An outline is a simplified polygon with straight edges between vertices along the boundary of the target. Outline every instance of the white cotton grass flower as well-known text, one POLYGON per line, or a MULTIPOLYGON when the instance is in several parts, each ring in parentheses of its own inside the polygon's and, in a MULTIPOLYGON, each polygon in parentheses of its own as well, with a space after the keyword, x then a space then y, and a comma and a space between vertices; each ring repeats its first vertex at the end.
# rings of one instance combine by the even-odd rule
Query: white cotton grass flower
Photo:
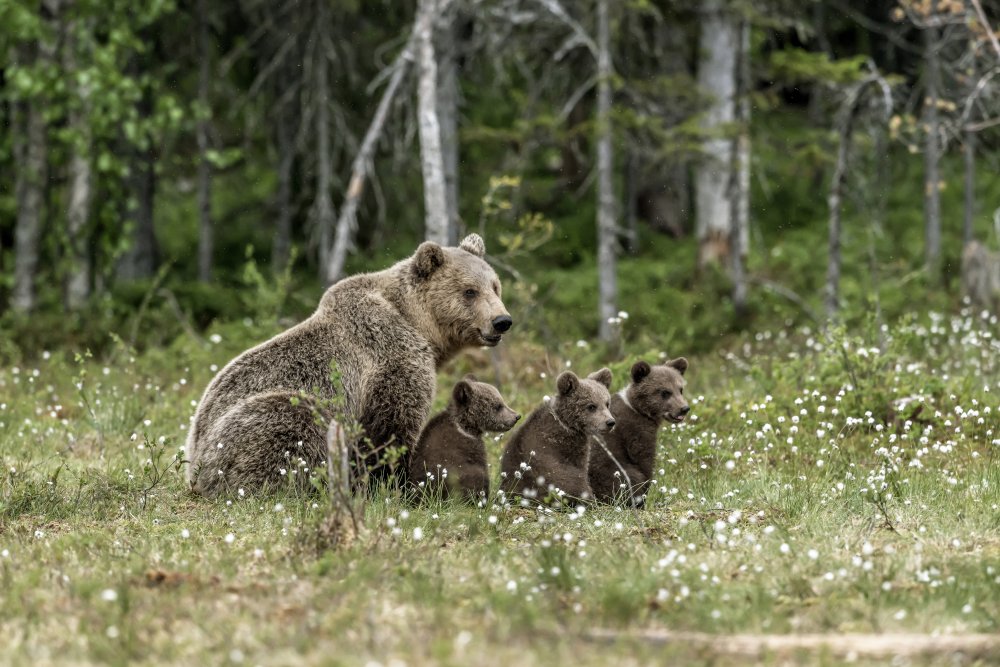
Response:
POLYGON ((101 598, 103 601, 110 602, 116 601, 118 598, 118 593, 113 589, 109 588, 102 591, 101 598))

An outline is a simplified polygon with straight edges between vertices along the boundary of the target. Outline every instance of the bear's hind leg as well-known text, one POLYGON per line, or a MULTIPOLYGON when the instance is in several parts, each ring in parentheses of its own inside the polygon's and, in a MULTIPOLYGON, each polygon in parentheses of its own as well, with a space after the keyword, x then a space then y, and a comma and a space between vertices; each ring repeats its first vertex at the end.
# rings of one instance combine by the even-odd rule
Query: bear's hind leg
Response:
POLYGON ((240 402, 219 418, 204 434, 200 454, 192 461, 191 486, 194 491, 210 498, 223 493, 236 493, 241 489, 251 494, 291 484, 300 489, 309 489, 314 470, 326 460, 327 455, 325 419, 318 417, 312 402, 292 392, 270 392, 253 396, 240 402))

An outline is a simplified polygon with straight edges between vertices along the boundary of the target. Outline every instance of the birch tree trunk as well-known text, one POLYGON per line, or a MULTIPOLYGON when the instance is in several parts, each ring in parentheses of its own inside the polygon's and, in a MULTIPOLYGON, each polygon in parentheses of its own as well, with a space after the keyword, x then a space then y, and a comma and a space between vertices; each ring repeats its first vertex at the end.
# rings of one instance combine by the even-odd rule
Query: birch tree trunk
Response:
POLYGON ((703 3, 700 42, 700 59, 697 76, 699 87, 713 97, 713 102, 703 117, 702 126, 709 136, 702 145, 704 158, 696 167, 695 180, 696 202, 696 223, 699 246, 699 266, 728 261, 731 253, 732 221, 733 208, 730 200, 734 147, 734 139, 717 136, 735 121, 737 112, 736 101, 737 86, 738 46, 741 40, 739 22, 728 12, 722 0, 707 0, 703 3))
POLYGON ((434 27, 438 9, 438 0, 419 0, 415 30, 417 38, 419 136, 424 189, 426 239, 447 246, 450 237, 445 172, 440 123, 437 106, 439 85, 437 64, 434 43, 434 27))
POLYGON ((91 266, 87 235, 93 195, 92 134, 89 120, 91 91, 87 85, 81 85, 75 74, 78 68, 77 49, 82 47, 77 38, 78 25, 73 20, 66 25, 63 58, 64 67, 69 74, 71 98, 67 121, 72 143, 69 170, 66 219, 67 219, 68 270, 65 280, 64 291, 65 307, 70 310, 79 310, 90 296, 90 274, 91 266))
MULTIPOLYGON (((925 148, 925 194, 924 198, 925 220, 926 267, 932 282, 937 282, 941 248, 940 176, 939 170, 940 156, 940 127, 938 107, 940 88, 940 73, 938 28, 932 26, 924 27, 924 52, 926 72, 926 90, 924 120, 927 134, 925 148)), ((928 18, 933 19, 933 11, 928 18)))
POLYGON ((608 11, 608 0, 597 0, 597 47, 598 51, 597 116, 596 123, 597 139, 597 200, 599 304, 600 325, 599 330, 600 339, 606 342, 614 342, 620 329, 611 323, 617 312, 617 286, 616 263, 617 225, 615 214, 615 200, 613 188, 613 165, 611 115, 611 81, 612 71, 610 45, 610 29, 608 11))
POLYGON ((389 110, 413 58, 416 45, 416 32, 414 32, 407 44, 391 66, 392 72, 372 120, 352 165, 352 174, 337 223, 335 240, 326 269, 326 282, 331 285, 342 277, 347 253, 353 246, 354 234, 357 228, 357 210, 364 191, 368 172, 371 167, 374 152, 386 120, 389 110))
POLYGON ((459 159, 458 116, 459 85, 458 74, 458 48, 455 17, 453 11, 446 11, 442 13, 440 25, 437 34, 439 38, 439 75, 437 85, 437 111, 440 127, 445 189, 445 199, 448 228, 448 245, 457 245, 459 222, 458 197, 459 177, 458 171, 459 159))
MULTIPOLYGON (((17 213, 14 244, 15 252, 14 280, 11 305, 14 310, 24 312, 32 311, 36 304, 36 282, 39 259, 45 186, 48 177, 47 168, 47 128, 41 104, 37 99, 16 103, 14 127, 21 127, 13 136, 15 160, 18 166, 15 187, 17 213)), ((18 47, 17 57, 20 62, 26 64, 45 57, 48 48, 40 44, 18 47)))
POLYGON ((316 42, 314 46, 314 72, 316 151, 317 168, 316 173, 316 192, 314 206, 315 222, 318 226, 319 238, 319 262, 321 279, 325 279, 334 228, 334 212, 330 190, 333 175, 330 130, 330 104, 327 49, 331 46, 329 34, 330 19, 326 0, 317 0, 316 42))
POLYGON ((208 156, 210 145, 210 101, 209 97, 211 78, 211 48, 207 6, 207 0, 197 0, 196 9, 198 26, 197 49, 199 64, 198 85, 199 117, 196 130, 196 137, 199 155, 197 183, 197 193, 199 217, 198 278, 200 282, 210 282, 212 275, 214 244, 214 224, 211 207, 212 191, 212 166, 208 156))
POLYGON ((732 229, 730 243, 732 247, 730 270, 733 283, 733 301, 736 314, 742 316, 746 313, 748 299, 745 267, 749 243, 750 147, 749 125, 750 121, 750 109, 748 96, 750 83, 749 23, 745 20, 740 22, 737 68, 736 110, 739 126, 738 135, 733 144, 733 156, 730 193, 732 229))

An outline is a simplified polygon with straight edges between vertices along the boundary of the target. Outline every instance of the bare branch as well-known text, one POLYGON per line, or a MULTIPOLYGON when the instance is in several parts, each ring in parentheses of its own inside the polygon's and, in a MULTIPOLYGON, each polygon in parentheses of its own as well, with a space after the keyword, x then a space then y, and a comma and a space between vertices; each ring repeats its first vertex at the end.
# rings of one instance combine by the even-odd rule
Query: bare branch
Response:
POLYGON ((980 0, 970 0, 976 12, 979 21, 986 32, 990 42, 998 58, 1000 58, 1000 42, 997 37, 995 32, 993 31, 982 7, 980 0))

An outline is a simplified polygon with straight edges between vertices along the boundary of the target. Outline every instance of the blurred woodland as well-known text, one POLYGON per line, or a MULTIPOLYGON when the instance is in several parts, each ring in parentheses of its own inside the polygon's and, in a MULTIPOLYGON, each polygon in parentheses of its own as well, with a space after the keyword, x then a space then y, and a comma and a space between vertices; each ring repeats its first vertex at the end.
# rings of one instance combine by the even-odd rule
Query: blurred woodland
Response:
POLYGON ((312 0, 148 0, 0 0, 0 328, 0 355, 18 358, 64 342, 96 347, 114 330, 140 344, 162 344, 179 335, 198 336, 214 319, 295 318, 313 309, 321 289, 348 273, 379 268, 407 255, 423 239, 452 242, 467 230, 482 232, 522 333, 543 338, 664 339, 678 346, 709 350, 722 335, 805 321, 877 322, 923 308, 957 309, 964 296, 995 310, 1000 290, 1000 45, 998 0, 312 0))

